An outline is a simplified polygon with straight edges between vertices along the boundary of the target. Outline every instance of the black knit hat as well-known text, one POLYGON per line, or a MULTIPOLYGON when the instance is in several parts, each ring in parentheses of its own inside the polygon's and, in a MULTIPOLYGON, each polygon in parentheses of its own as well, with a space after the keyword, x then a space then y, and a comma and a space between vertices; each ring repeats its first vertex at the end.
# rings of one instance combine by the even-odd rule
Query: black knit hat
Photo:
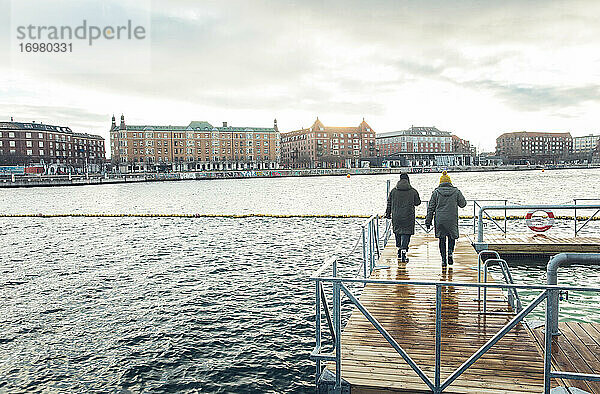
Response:
POLYGON ((409 180, 408 174, 407 173, 403 173, 400 175, 400 179, 404 179, 409 180))

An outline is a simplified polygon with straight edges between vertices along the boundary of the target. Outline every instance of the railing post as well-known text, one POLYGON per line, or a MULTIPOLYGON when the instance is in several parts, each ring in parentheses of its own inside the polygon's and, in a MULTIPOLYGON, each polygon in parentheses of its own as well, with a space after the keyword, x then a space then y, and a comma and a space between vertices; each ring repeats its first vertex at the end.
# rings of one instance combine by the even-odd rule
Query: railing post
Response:
MULTIPOLYGON (((321 344, 321 314, 320 291, 320 281, 317 279, 315 282, 316 285, 315 290, 316 288, 315 309, 316 339, 316 344, 315 348, 320 350, 321 344)), ((316 374, 315 383, 318 387, 319 380, 321 372, 321 361, 318 357, 316 360, 316 374)))
POLYGON ((333 261, 332 268, 333 266, 333 277, 337 277, 337 256, 333 261))
POLYGON ((478 242, 481 243, 483 242, 483 213, 484 209, 485 208, 481 207, 479 212, 478 223, 478 242))
POLYGON ((340 281, 333 281, 333 298, 334 326, 336 334, 335 337, 335 347, 336 369, 336 374, 335 393, 341 393, 341 313, 340 290, 340 281))
POLYGON ((376 241, 378 257, 380 256, 380 247, 379 240, 380 242, 379 233, 379 217, 378 214, 375 218, 375 243, 376 241))
POLYGON ((435 350, 435 385, 436 393, 440 393, 440 384, 441 378, 440 374, 441 368, 441 333, 442 307, 441 302, 442 286, 438 284, 436 286, 436 327, 435 350))
POLYGON ((552 337, 551 320, 551 314, 550 312, 552 308, 551 291, 546 289, 546 296, 547 300, 546 307, 545 337, 545 341, 544 362, 544 393, 549 394, 550 392, 550 377, 552 365, 551 364, 552 337))
POLYGON ((388 179, 386 182, 386 202, 389 197, 390 189, 390 185, 391 181, 388 179))
POLYGON ((473 200, 473 235, 477 234, 476 233, 476 207, 477 203, 476 200, 473 200))
POLYGON ((507 204, 507 200, 504 200, 504 207, 505 205, 504 214, 504 229, 505 239, 507 236, 507 210, 506 208, 507 204))
MULTIPOLYGON (((577 229, 577 209, 575 206, 574 211, 574 229, 575 237, 576 237, 578 232, 577 229)), ((574 204, 576 207, 577 203, 577 199, 574 199, 574 204)))
POLYGON ((366 245, 366 239, 365 228, 363 225, 362 230, 362 243, 363 263, 363 273, 365 280, 367 277, 367 264, 366 245))
POLYGON ((372 246, 371 253, 371 272, 374 270, 375 264, 376 244, 376 243, 375 220, 371 220, 371 248, 372 246))

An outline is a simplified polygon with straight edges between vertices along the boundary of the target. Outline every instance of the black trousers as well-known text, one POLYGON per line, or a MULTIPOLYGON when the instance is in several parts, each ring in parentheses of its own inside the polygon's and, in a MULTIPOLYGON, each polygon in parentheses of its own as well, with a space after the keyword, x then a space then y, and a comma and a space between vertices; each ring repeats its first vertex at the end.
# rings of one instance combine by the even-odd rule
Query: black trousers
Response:
POLYGON ((411 234, 405 234, 395 233, 396 242, 396 246, 402 250, 408 250, 409 242, 410 244, 411 234))
POLYGON ((452 256, 454 251, 455 243, 456 240, 448 236, 443 235, 439 239, 439 247, 441 256, 443 261, 446 261, 447 256, 452 256))

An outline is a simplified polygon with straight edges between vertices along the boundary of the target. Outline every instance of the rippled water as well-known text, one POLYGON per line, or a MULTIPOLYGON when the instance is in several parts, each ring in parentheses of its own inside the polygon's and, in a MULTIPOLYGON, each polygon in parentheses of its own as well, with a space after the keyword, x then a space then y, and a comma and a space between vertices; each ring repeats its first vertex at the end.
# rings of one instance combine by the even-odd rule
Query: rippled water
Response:
MULTIPOLYGON (((0 392, 60 391, 245 392, 310 392, 315 365, 307 359, 313 344, 314 327, 313 290, 307 278, 332 248, 341 245, 347 249, 354 245, 361 219, 288 219, 258 218, 240 219, 107 218, 1 219, 0 224, 1 263, 0 275, 0 392)), ((385 180, 398 176, 355 176, 349 179, 342 177, 229 180, 0 190, 0 213, 131 212, 208 213, 348 213, 365 214, 383 211, 385 203, 385 180)), ((600 193, 600 170, 453 174, 453 181, 470 198, 509 198, 517 202, 563 203, 575 197, 598 197, 600 193)), ((586 320, 582 312, 595 312, 598 298, 570 296, 569 303, 562 303, 563 317, 586 320)), ((578 267, 559 272, 559 283, 600 284, 600 270, 578 267)), ((539 267, 512 268, 516 281, 543 283, 546 274, 539 267)), ((411 175, 411 180, 425 199, 436 184, 436 174, 411 175)))

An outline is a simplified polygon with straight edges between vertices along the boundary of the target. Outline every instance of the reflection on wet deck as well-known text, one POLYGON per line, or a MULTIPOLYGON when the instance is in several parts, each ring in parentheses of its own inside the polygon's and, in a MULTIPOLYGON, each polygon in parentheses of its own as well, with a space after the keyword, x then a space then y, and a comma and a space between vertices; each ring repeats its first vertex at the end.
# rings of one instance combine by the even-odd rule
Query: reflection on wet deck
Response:
MULTIPOLYGON (((423 370, 431 378, 434 374, 435 314, 435 287, 427 287, 369 284, 363 290, 360 299, 363 304, 423 370)), ((355 309, 342 333, 342 378, 350 384, 352 392, 430 392, 425 384, 361 313, 355 309)), ((508 393, 543 392, 543 360, 527 328, 520 323, 444 391, 449 392, 508 393)), ((480 315, 476 288, 444 287, 442 297, 442 338, 441 363, 442 381, 447 377, 483 345, 511 319, 506 315, 480 315)), ((389 242, 379 263, 390 267, 374 271, 371 278, 382 279, 475 282, 477 275, 476 265, 477 256, 467 237, 457 241, 454 267, 442 269, 436 239, 428 236, 414 236, 407 264, 398 262, 393 240, 389 242)), ((509 312, 506 302, 488 303, 488 311, 509 312)), ((492 288, 487 296, 493 299, 503 298, 500 290, 492 288)), ((329 364, 328 369, 335 371, 335 365, 329 364)))

